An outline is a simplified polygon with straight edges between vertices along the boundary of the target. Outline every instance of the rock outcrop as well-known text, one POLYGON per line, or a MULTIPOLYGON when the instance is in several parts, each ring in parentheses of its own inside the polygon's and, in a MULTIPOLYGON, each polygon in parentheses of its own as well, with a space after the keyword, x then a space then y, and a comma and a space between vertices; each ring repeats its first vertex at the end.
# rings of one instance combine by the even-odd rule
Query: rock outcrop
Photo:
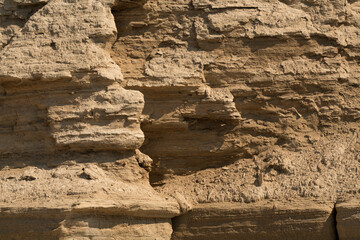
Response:
POLYGON ((240 239, 357 239, 357 217, 360 188, 359 128, 360 112, 360 2, 343 0, 299 1, 283 0, 20 0, 0 0, 0 239, 240 239))
POLYGON ((348 239, 346 240, 355 239, 359 239, 360 235, 359 230, 360 223, 359 219, 360 207, 358 198, 356 199, 352 199, 342 202, 338 203, 336 206, 336 218, 337 226, 339 237, 339 239, 348 239))
POLYGON ((0 135, 1 179, 0 210, 1 208, 0 238, 9 239, 66 239, 83 238, 92 239, 97 237, 122 239, 145 238, 156 236, 160 239, 169 239, 172 233, 171 218, 179 214, 179 206, 177 202, 160 195, 149 185, 148 174, 152 160, 138 150, 144 141, 144 135, 140 128, 140 120, 144 102, 143 95, 137 91, 124 89, 122 85, 123 77, 120 68, 110 57, 109 50, 115 39, 117 31, 111 10, 114 1, 74 1, 57 0, 53 1, 2 1, 4 19, 17 19, 17 12, 22 9, 42 7, 30 16, 30 12, 20 25, 13 25, 11 21, 4 28, 5 33, 12 28, 13 36, 4 35, 11 38, 3 46, 0 57, 1 109, 1 130, 0 135))
POLYGON ((258 239, 337 239, 336 231, 334 227, 335 220, 332 212, 334 207, 312 202, 306 201, 299 202, 285 203, 268 203, 260 202, 253 204, 221 203, 223 204, 201 204, 193 209, 192 211, 173 219, 174 229, 173 239, 258 239), (308 229, 308 231, 303 230, 308 229))

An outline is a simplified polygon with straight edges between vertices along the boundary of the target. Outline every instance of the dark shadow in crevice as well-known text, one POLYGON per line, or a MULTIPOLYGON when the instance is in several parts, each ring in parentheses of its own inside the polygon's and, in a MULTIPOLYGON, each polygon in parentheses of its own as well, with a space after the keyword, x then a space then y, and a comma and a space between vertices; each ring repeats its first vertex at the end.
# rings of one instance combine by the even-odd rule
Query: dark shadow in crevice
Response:
MULTIPOLYGON (((26 23, 30 18, 32 16, 47 4, 48 3, 38 3, 22 5, 14 5, 16 4, 11 0, 4 0, 4 1, 3 5, 5 10, 12 11, 13 13, 12 15, 8 16, 1 16, 0 21, 0 27, 4 28, 5 30, 8 26, 13 25, 17 25, 21 30, 25 25, 26 23), (16 15, 15 10, 13 10, 15 6, 17 10, 21 10, 18 12, 25 12, 25 14, 20 17, 16 15), (5 21, 2 20, 5 19, 5 21)), ((2 47, 0 44, 0 50, 11 44, 13 40, 16 35, 13 31, 10 34, 9 30, 7 34, 9 34, 10 35, 8 40, 4 43, 2 43, 2 47)))
POLYGON ((336 216, 337 218, 336 202, 334 205, 333 211, 331 215, 333 218, 333 225, 334 233, 336 236, 336 240, 339 240, 340 239, 337 226, 337 221, 336 216))

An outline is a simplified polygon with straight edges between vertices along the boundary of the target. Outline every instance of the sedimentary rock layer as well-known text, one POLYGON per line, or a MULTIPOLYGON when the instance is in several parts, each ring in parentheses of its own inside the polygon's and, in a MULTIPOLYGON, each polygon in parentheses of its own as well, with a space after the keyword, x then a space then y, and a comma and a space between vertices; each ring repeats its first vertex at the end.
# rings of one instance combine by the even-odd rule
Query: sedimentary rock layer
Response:
POLYGON ((1 117, 0 122, 0 190, 0 239, 91 239, 95 238, 138 239, 150 239, 155 236, 160 239, 169 239, 172 233, 171 218, 179 214, 179 206, 176 200, 163 197, 150 186, 148 172, 151 168, 152 159, 138 150, 144 141, 144 135, 140 128, 141 113, 144 106, 143 94, 134 90, 127 90, 122 87, 123 76, 119 67, 110 57, 108 50, 115 38, 117 30, 111 12, 111 7, 122 3, 111 1, 90 1, 86 0, 74 1, 57 0, 53 1, 2 1, 0 6, 2 19, 16 19, 16 22, 6 21, 1 26, 1 40, 5 41, 0 50, 0 83, 1 87, 0 108, 1 117), (27 8, 31 9, 25 15, 18 20, 19 12, 23 12, 27 8), (8 30, 13 35, 6 35, 8 30))
POLYGON ((173 230, 173 239, 237 239, 241 237, 248 239, 357 239, 357 210, 360 188, 359 131, 360 107, 360 39, 360 5, 358 1, 334 0, 309 1, 267 0, 256 1, 240 0, 0 0, 0 239, 95 239, 170 239, 173 230))
MULTIPOLYGON (((266 178, 272 178, 267 161, 279 151, 284 151, 280 155, 300 154, 303 160, 291 159, 288 163, 299 165, 297 170, 309 172, 308 167, 319 167, 310 171, 332 179, 334 174, 324 174, 319 171, 332 171, 330 165, 359 166, 355 156, 346 158, 347 163, 339 163, 342 146, 337 145, 331 154, 325 149, 329 142, 347 139, 349 135, 355 134, 353 144, 356 149, 359 113, 358 104, 358 57, 359 53, 358 32, 358 2, 324 1, 318 3, 273 1, 250 2, 246 1, 158 1, 152 0, 143 6, 124 11, 113 11, 118 29, 118 38, 113 47, 112 58, 122 67, 127 88, 141 91, 145 98, 144 119, 141 125, 147 139, 141 149, 153 159, 155 166, 151 174, 152 183, 157 184, 167 176, 189 174, 211 167, 220 167, 239 161, 239 165, 250 159, 266 178)), ((329 185, 337 184, 329 178, 329 185)), ((258 174, 256 168, 251 175, 258 174)), ((352 175, 357 176, 356 170, 352 175)))
POLYGON ((99 208, 79 208, 75 210, 61 209, 15 209, 17 210, 7 209, 1 211, 0 224, 1 238, 6 239, 95 239, 154 239, 154 235, 159 239, 169 239, 172 233, 172 229, 170 220, 165 218, 144 218, 127 216, 123 216, 114 208, 102 208, 99 204, 99 208))
POLYGON ((283 203, 269 202, 261 202, 254 204, 221 203, 201 204, 195 207, 189 212, 173 219, 174 229, 172 239, 274 239, 337 239, 335 224, 335 217, 333 213, 333 207, 326 204, 320 204, 310 201, 304 200, 300 202, 283 203))
POLYGON ((360 237, 359 226, 360 228, 360 221, 359 216, 360 212, 360 207, 359 200, 357 199, 352 199, 347 201, 339 203, 336 206, 336 214, 337 228, 339 236, 339 239, 349 240, 354 239, 359 239, 360 237))

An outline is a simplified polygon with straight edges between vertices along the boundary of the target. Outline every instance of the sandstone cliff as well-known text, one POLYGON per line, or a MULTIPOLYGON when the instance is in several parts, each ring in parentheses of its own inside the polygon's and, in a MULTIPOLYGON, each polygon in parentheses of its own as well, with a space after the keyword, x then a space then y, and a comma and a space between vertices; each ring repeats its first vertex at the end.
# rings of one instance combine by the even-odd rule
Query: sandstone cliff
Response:
POLYGON ((343 0, 297 1, 285 0, 57 0, 0 0, 0 239, 359 239, 360 147, 359 137, 360 101, 360 2, 343 0))

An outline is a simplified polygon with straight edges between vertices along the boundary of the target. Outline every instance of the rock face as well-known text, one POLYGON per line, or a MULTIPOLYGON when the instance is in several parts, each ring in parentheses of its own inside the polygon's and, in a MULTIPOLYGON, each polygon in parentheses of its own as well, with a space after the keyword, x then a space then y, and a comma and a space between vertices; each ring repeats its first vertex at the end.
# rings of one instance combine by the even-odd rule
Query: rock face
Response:
POLYGON ((0 0, 0 239, 250 239, 359 239, 357 214, 360 189, 359 126, 360 114, 360 2, 343 0, 300 1, 276 0, 50 0, 0 0))
POLYGON ((340 239, 359 239, 360 235, 359 228, 360 224, 359 217, 360 211, 360 207, 359 200, 357 199, 350 199, 352 200, 345 201, 338 204, 336 206, 337 216, 336 214, 337 227, 340 239))
POLYGON ((252 205, 246 204, 229 203, 217 204, 201 204, 193 209, 192 211, 173 219, 174 229, 173 239, 337 239, 334 224, 335 220, 332 211, 332 206, 326 206, 322 204, 317 204, 313 202, 307 202, 306 200, 301 202, 292 202, 292 205, 281 203, 266 203, 260 202, 252 205), (311 231, 304 231, 306 229, 311 231))
POLYGON ((115 2, 109 1, 72 1, 58 0, 49 2, 19 1, 1 1, 1 17, 5 19, 16 19, 16 25, 12 21, 4 22, 4 42, 0 55, 1 111, 0 152, 1 162, 0 239, 91 239, 98 238, 135 239, 149 239, 156 235, 160 239, 169 239, 172 233, 171 218, 179 214, 179 206, 176 200, 171 200, 160 195, 149 185, 148 174, 152 160, 138 150, 144 141, 144 135, 140 128, 140 118, 144 105, 143 94, 137 91, 124 89, 122 85, 123 77, 120 68, 110 57, 109 50, 115 39, 117 31, 111 10, 115 2), (38 11, 32 10, 25 17, 18 21, 18 12, 24 9, 39 8, 40 3, 42 7, 38 11), (14 36, 6 35, 10 31, 14 36))

